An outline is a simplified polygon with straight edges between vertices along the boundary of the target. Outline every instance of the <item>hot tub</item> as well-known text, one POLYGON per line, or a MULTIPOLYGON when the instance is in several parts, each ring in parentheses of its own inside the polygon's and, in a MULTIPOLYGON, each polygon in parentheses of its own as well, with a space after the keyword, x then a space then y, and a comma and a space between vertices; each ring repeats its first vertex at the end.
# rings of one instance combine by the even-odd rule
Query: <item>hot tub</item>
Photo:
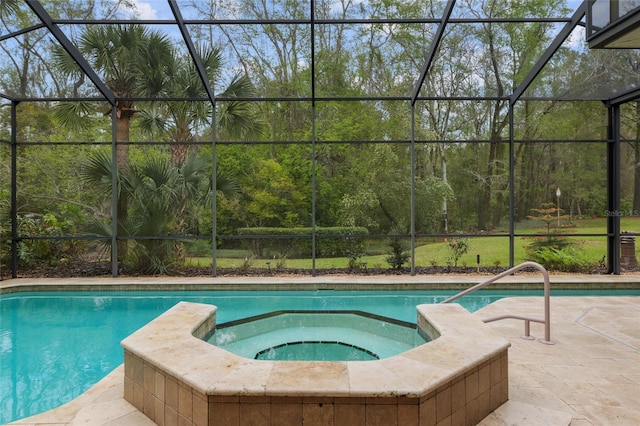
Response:
POLYGON ((215 328, 216 306, 181 302, 121 342, 125 352, 125 398, 157 424, 214 425, 286 424, 325 425, 420 425, 450 422, 457 424, 475 424, 508 399, 508 342, 459 305, 417 305, 417 328, 432 341, 385 359, 370 361, 264 361, 242 357, 205 341, 215 328))
POLYGON ((334 310, 289 310, 277 311, 217 325, 213 334, 207 341, 225 350, 247 358, 266 360, 333 361, 362 361, 388 358, 425 343, 430 337, 421 333, 414 323, 410 323, 360 311, 334 310))

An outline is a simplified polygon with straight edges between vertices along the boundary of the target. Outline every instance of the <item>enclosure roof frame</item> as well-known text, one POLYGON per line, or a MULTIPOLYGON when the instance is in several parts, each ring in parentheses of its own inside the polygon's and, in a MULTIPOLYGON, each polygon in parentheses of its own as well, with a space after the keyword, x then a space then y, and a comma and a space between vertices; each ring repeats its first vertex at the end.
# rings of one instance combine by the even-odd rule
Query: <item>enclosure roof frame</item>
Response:
POLYGON ((204 87, 210 102, 214 107, 216 103, 215 93, 212 88, 201 60, 199 57, 192 39, 186 27, 181 11, 175 0, 168 0, 169 5, 174 16, 183 39, 187 46, 187 48, 191 58, 195 65, 201 81, 204 87))
POLYGON ((510 102, 510 106, 514 105, 551 59, 584 17, 586 13, 586 4, 582 3, 575 11, 571 19, 556 36, 554 39, 521 83, 517 87, 511 96, 510 102))
POLYGON ((431 44, 421 72, 414 86, 414 90, 411 99, 411 106, 415 105, 419 93, 421 89, 427 74, 429 71, 432 63, 438 50, 448 22, 452 13, 456 0, 449 0, 445 8, 434 38, 431 44))
MULTIPOLYGON (((505 17, 475 18, 450 18, 456 1, 448 0, 440 18, 387 19, 383 18, 361 19, 319 19, 312 15, 309 19, 239 20, 184 19, 179 6, 176 0, 167 0, 175 19, 143 19, 139 20, 127 19, 53 19, 43 6, 41 0, 29 0, 25 2, 42 22, 8 34, 0 36, 0 42, 45 27, 69 54, 108 102, 114 106, 116 97, 79 51, 59 27, 60 24, 123 24, 132 22, 153 25, 177 25, 201 79, 210 102, 215 106, 218 99, 207 77, 186 25, 194 24, 236 25, 241 24, 307 24, 311 26, 326 24, 419 23, 438 24, 438 28, 427 53, 421 71, 414 84, 413 91, 408 96, 412 104, 421 99, 419 94, 440 45, 447 24, 498 23, 562 23, 566 24, 524 79, 514 90, 510 96, 510 105, 516 103, 577 25, 585 25, 581 21, 586 14, 588 0, 584 0, 576 10, 571 18, 556 17, 536 18, 509 18, 505 17)), ((631 88, 624 92, 612 94, 604 101, 610 103, 623 103, 637 99, 636 88, 631 88)), ((33 97, 19 99, 22 101, 50 101, 51 97, 33 97)), ((15 100, 19 98, 0 92, 0 97, 15 100)), ((314 67, 315 58, 312 57, 310 66, 314 67)), ((593 97, 585 100, 604 100, 593 97)), ((550 99, 562 100, 558 96, 550 99)), ((312 7, 315 1, 309 0, 312 7)), ((313 100, 320 100, 313 95, 313 100)), ((78 99, 65 98, 71 101, 78 99)))
POLYGON ((27 4, 38 17, 56 39, 73 59, 85 74, 94 84, 112 106, 116 104, 116 100, 115 96, 93 69, 78 49, 73 44, 55 22, 39 1, 35 0, 33 1, 28 1, 27 4))

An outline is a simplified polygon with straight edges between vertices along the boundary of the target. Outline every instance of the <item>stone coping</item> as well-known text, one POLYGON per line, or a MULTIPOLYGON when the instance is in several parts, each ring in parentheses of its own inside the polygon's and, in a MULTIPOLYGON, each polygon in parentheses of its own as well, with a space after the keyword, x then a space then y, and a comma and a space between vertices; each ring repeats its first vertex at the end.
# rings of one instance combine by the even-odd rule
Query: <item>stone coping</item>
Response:
MULTIPOLYGON (((303 276, 227 277, 176 277, 162 276, 128 277, 38 278, 20 278, 0 280, 0 295, 19 292, 94 291, 273 291, 295 291, 342 290, 347 291, 368 290, 389 291, 440 290, 461 291, 492 277, 492 274, 436 275, 382 275, 351 274, 347 275, 303 276)), ((561 274, 550 274, 553 290, 640 290, 640 274, 609 275, 561 274)), ((487 289, 498 290, 540 290, 544 287, 541 275, 537 273, 518 273, 501 279, 490 285, 487 289)))
MULTIPOLYGON (((169 374, 203 395, 280 396, 410 397, 421 398, 469 370, 506 352, 511 343, 499 336, 481 321, 457 304, 417 306, 418 324, 433 340, 403 353, 383 360, 331 362, 311 361, 267 361, 247 359, 228 352, 200 339, 215 327, 216 306, 187 302, 181 302, 121 342, 125 352, 125 375, 132 357, 138 358, 146 365, 169 374)), ((131 378, 137 374, 129 371, 131 378)))

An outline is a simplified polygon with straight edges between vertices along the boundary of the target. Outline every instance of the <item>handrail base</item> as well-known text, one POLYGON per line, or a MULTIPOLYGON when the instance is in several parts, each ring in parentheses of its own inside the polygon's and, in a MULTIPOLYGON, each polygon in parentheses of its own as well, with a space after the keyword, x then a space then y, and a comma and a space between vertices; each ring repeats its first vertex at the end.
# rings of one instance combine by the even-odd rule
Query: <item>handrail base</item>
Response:
POLYGON ((536 322, 544 324, 545 328, 545 338, 540 340, 543 344, 553 345, 550 336, 550 282, 548 273, 543 266, 535 262, 527 261, 498 274, 491 278, 473 286, 459 293, 444 300, 439 303, 449 303, 456 300, 477 290, 481 289, 502 278, 524 269, 531 268, 538 270, 542 274, 544 283, 544 318, 543 320, 510 314, 484 320, 485 323, 505 319, 516 319, 525 321, 525 334, 524 339, 532 340, 534 339, 530 334, 530 322, 536 322))

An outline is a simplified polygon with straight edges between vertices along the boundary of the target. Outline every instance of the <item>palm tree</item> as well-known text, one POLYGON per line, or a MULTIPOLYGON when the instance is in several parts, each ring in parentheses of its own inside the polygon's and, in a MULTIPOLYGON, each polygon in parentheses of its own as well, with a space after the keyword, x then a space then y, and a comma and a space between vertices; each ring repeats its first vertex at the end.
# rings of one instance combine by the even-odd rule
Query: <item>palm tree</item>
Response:
MULTIPOLYGON (((164 131, 173 143, 171 147, 171 157, 175 165, 183 165, 189 150, 189 143, 194 141, 195 136, 192 129, 199 125, 210 125, 211 115, 211 103, 173 101, 160 104, 152 104, 150 108, 142 109, 139 119, 141 128, 151 133, 156 129, 164 131)), ((224 134, 245 140, 254 137, 259 137, 263 132, 264 124, 257 116, 250 102, 238 100, 225 103, 216 110, 217 122, 217 130, 224 134)), ((199 98, 206 97, 206 93, 195 65, 191 60, 173 53, 171 65, 166 67, 167 75, 163 92, 164 96, 179 98, 199 98)), ((198 55, 210 84, 215 87, 220 78, 223 65, 220 50, 216 48, 199 48, 198 55)), ((246 98, 254 94, 254 88, 249 78, 245 75, 236 75, 228 86, 217 96, 225 98, 246 98)))
MULTIPOLYGON (((150 30, 138 24, 122 25, 88 26, 79 39, 79 49, 92 67, 102 78, 107 87, 112 91, 116 99, 116 121, 117 165, 122 172, 128 167, 129 133, 131 119, 137 111, 131 97, 156 97, 163 89, 166 76, 165 68, 170 64, 172 50, 170 40, 162 33, 150 30)), ((57 107, 56 116, 61 123, 74 127, 82 127, 84 123, 82 112, 90 110, 88 103, 76 102, 73 107, 66 103, 57 107)), ((81 71, 72 58, 59 48, 55 53, 55 60, 59 69, 66 74, 82 78, 81 71)))
MULTIPOLYGON (((177 166, 167 159, 149 158, 139 165, 129 165, 126 174, 118 173, 118 198, 124 198, 130 206, 130 215, 122 224, 123 231, 132 236, 164 236, 175 235, 182 231, 181 223, 189 211, 196 211, 199 206, 211 207, 214 194, 212 190, 210 164, 207 160, 196 155, 188 155, 181 166, 177 166)), ((176 258, 182 260, 182 242, 174 239, 151 239, 145 238, 137 241, 132 248, 129 259, 136 269, 145 273, 165 273, 166 269, 176 258)), ((81 171, 82 178, 93 188, 106 194, 111 191, 112 159, 108 153, 99 151, 88 159, 81 171)), ((239 190, 235 181, 217 169, 216 182, 216 189, 225 196, 232 196, 239 190)), ((90 232, 102 236, 110 236, 110 228, 96 220, 90 232)))
MULTIPOLYGON (((120 173, 126 174, 129 166, 129 155, 130 125, 131 119, 137 111, 131 97, 154 97, 162 90, 166 76, 165 68, 170 61, 172 48, 169 39, 162 33, 150 30, 138 24, 121 25, 88 26, 79 39, 78 47, 94 70, 101 76, 105 84, 113 93, 116 99, 116 147, 117 166, 120 173)), ((57 104, 55 112, 56 118, 64 127, 81 128, 89 124, 85 116, 93 110, 93 105, 88 102, 68 102, 57 104)), ((85 78, 74 60, 60 47, 54 51, 55 64, 64 74, 77 77, 78 86, 85 78)), ((126 197, 119 197, 117 208, 119 235, 126 235, 122 226, 127 219, 128 211, 128 201, 126 197)), ((121 254, 126 255, 127 245, 125 240, 118 247, 121 254)))

